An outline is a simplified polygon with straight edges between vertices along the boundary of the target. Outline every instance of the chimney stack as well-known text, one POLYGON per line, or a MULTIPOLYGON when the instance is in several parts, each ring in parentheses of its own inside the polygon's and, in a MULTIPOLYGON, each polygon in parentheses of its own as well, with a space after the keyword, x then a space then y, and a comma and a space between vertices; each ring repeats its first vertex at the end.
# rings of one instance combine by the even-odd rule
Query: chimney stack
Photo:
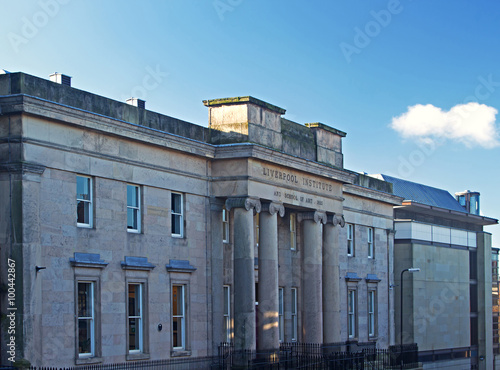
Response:
POLYGON ((63 74, 61 73, 56 73, 58 72, 51 74, 49 77, 51 81, 64 85, 69 86, 71 86, 71 77, 63 74))
POLYGON ((137 98, 130 98, 126 100, 126 102, 127 104, 135 106, 139 108, 145 109, 145 101, 137 98))

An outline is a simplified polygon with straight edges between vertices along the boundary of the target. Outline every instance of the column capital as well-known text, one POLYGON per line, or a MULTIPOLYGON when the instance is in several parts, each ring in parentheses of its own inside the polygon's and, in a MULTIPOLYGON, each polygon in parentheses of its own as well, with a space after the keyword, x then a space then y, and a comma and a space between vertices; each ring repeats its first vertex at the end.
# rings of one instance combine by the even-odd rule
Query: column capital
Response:
POLYGON ((312 220, 317 223, 321 222, 324 224, 328 223, 327 222, 327 217, 325 212, 315 211, 311 212, 302 212, 298 213, 298 221, 301 222, 304 220, 312 220))
POLYGON ((262 206, 260 201, 261 200, 257 198, 243 197, 240 197, 236 198, 228 198, 225 203, 226 208, 229 212, 232 208, 245 208, 247 211, 253 209, 256 213, 260 213, 262 206))
POLYGON ((331 224, 334 226, 340 225, 343 228, 345 225, 345 220, 343 215, 341 214, 329 213, 326 215, 327 221, 325 224, 331 224))
POLYGON ((265 202, 263 203, 262 204, 262 211, 264 212, 268 212, 272 215, 276 214, 277 213, 281 216, 279 217, 284 217, 285 213, 285 209, 282 203, 278 202, 265 202))
POLYGON ((223 199, 214 197, 212 197, 209 199, 210 205, 210 210, 213 211, 222 211, 223 207, 225 206, 225 202, 223 199))

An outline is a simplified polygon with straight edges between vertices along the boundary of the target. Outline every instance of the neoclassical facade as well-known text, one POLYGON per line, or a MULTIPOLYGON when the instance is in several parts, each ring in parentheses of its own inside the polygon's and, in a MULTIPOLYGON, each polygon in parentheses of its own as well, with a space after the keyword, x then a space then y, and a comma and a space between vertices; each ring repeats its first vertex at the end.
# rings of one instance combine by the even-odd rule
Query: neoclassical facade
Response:
POLYGON ((209 112, 208 128, 149 111, 137 99, 122 103, 71 87, 68 77, 51 81, 20 73, 0 74, 0 261, 2 285, 0 300, 2 314, 14 313, 12 335, 2 330, 0 362, 9 364, 8 350, 14 349, 16 359, 24 358, 37 366, 72 366, 76 364, 106 363, 216 354, 220 342, 233 342, 236 349, 274 349, 282 342, 327 343, 346 341, 372 342, 381 349, 395 343, 393 283, 394 227, 393 207, 403 200, 393 194, 391 184, 343 168, 342 140, 347 134, 320 123, 300 124, 284 119, 285 110, 252 97, 243 97, 203 101, 209 112), (16 279, 7 273, 11 264, 16 279))

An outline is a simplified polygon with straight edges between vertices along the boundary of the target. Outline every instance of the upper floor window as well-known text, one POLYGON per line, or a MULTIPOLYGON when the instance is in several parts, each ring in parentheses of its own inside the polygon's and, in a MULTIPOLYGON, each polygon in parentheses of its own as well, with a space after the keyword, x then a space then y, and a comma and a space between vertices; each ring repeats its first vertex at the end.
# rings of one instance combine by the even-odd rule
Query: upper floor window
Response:
POLYGON ((370 228, 367 229, 367 233, 368 251, 368 258, 374 258, 374 244, 373 240, 374 233, 374 229, 370 227, 370 228))
POLYGON ((223 233, 223 242, 225 243, 229 243, 229 213, 225 207, 224 207, 222 211, 222 215, 223 233))
POLYGON ((354 225, 352 224, 347 224, 347 255, 350 256, 354 256, 354 225))
POLYGON ((259 245, 260 231, 260 214, 258 213, 257 212, 254 216, 254 240, 255 244, 258 248, 259 245))
POLYGON ((183 195, 179 193, 171 193, 171 214, 172 212, 171 218, 172 228, 171 230, 172 236, 179 237, 184 237, 184 223, 183 218, 184 220, 183 209, 183 195))
POLYGON ((93 200, 92 187, 92 178, 83 176, 77 176, 77 226, 82 227, 87 227, 91 228, 93 225, 92 204, 93 200))
POLYGON ((127 185, 127 231, 139 233, 141 228, 141 221, 140 198, 140 187, 133 185, 127 185))
POLYGON ((297 246, 296 224, 296 215, 295 213, 291 213, 290 216, 290 249, 292 250, 296 250, 297 246))

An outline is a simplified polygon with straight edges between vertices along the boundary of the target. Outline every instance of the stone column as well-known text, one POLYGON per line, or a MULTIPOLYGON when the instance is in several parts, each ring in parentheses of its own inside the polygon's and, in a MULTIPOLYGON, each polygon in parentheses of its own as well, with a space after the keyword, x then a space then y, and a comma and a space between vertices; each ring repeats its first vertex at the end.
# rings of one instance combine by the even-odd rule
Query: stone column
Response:
POLYGON ((302 341, 306 343, 322 343, 323 339, 322 308, 322 227, 321 222, 326 223, 326 214, 321 212, 308 212, 299 214, 299 220, 302 224, 303 230, 303 263, 302 290, 303 336, 302 341))
POLYGON ((226 200, 226 208, 228 211, 234 208, 234 320, 234 346, 235 350, 253 350, 256 348, 255 307, 255 287, 254 264, 254 225, 253 220, 254 210, 259 213, 261 209, 261 204, 258 199, 246 198, 230 198, 226 200))
POLYGON ((258 349, 271 350, 279 348, 279 327, 278 323, 279 297, 278 266, 278 236, 277 215, 278 211, 282 218, 285 212, 284 205, 277 203, 267 203, 262 205, 262 211, 260 215, 259 266, 259 281, 258 288, 259 304, 257 308, 258 314, 258 349))
POLYGON ((340 295, 339 268, 339 227, 342 227, 346 224, 342 215, 328 214, 327 221, 323 228, 323 247, 322 251, 323 255, 322 278, 323 312, 323 343, 332 343, 341 341, 341 336, 340 295))
POLYGON ((224 317, 223 310, 223 304, 224 300, 223 293, 223 266, 222 215, 222 209, 224 204, 223 200, 212 198, 210 201, 210 216, 211 222, 210 226, 211 238, 211 293, 212 315, 212 354, 217 356, 218 350, 218 345, 225 341, 223 329, 223 321, 224 317))

